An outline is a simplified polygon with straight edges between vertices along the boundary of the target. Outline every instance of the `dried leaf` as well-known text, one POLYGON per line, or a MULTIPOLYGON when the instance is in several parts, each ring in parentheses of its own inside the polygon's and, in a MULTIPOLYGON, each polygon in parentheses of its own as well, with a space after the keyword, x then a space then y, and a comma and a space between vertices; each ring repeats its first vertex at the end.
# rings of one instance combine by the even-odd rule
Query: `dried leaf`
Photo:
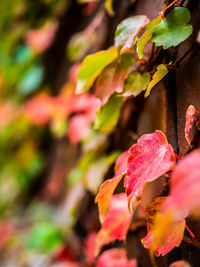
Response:
POLYGON ((157 66, 157 69, 152 78, 151 82, 149 84, 145 93, 145 97, 149 96, 150 93, 152 88, 168 73, 168 69, 167 68, 164 64, 161 64, 157 66))
POLYGON ((164 50, 172 46, 176 46, 180 43, 182 42, 190 36, 192 32, 192 25, 188 25, 186 24, 190 21, 191 17, 190 11, 186 8, 182 7, 178 7, 174 9, 164 18, 166 19, 162 20, 161 20, 160 24, 153 28, 153 34, 151 40, 151 42, 155 42, 156 47, 157 46, 163 46, 164 50))
POLYGON ((124 183, 128 197, 129 207, 132 213, 137 201, 141 199, 142 191, 146 183, 154 180, 158 178, 165 173, 171 170, 175 167, 176 162, 172 147, 168 144, 166 136, 160 131, 156 131, 151 134, 146 134, 139 138, 138 142, 132 146, 129 150, 129 156, 127 166, 127 172, 124 183))
POLYGON ((100 51, 94 54, 87 56, 83 61, 78 73, 78 81, 76 89, 76 93, 79 93, 84 92, 89 90, 95 80, 104 68, 109 64, 115 59, 118 57, 117 48, 112 48, 104 51, 100 51))
POLYGON ((146 16, 142 15, 140 15, 136 16, 130 17, 122 21, 117 27, 115 34, 115 44, 117 47, 121 47, 121 51, 125 52, 123 51, 131 50, 132 47, 135 42, 135 40, 137 36, 143 27, 145 27, 149 21, 149 20, 146 16))

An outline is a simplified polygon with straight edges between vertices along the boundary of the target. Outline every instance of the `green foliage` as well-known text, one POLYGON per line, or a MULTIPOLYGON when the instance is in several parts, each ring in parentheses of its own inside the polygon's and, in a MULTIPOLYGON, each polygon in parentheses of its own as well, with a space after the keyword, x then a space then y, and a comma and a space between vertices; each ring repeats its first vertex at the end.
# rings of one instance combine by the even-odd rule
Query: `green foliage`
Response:
POLYGON ((123 92, 123 96, 127 97, 128 96, 136 96, 146 89, 150 81, 150 76, 148 73, 144 73, 143 75, 138 72, 134 71, 128 77, 125 83, 123 92))
POLYGON ((118 57, 117 50, 116 48, 112 48, 110 49, 105 51, 101 51, 96 53, 92 55, 87 56, 83 61, 80 69, 78 73, 78 82, 76 90, 77 93, 88 91, 95 80, 102 70, 115 59, 118 57))
POLYGON ((123 101, 122 102, 122 97, 118 96, 116 95, 118 94, 114 94, 109 98, 108 102, 97 111, 97 118, 94 124, 94 128, 97 130, 99 130, 104 133, 108 133, 112 131, 114 129, 118 122, 119 116, 120 118, 120 113, 123 101))
POLYGON ((165 19, 160 22, 160 24, 153 28, 153 34, 151 40, 151 42, 155 42, 156 46, 163 46, 164 50, 172 46, 176 46, 190 36, 192 32, 192 26, 186 24, 190 21, 191 17, 190 12, 187 8, 181 7, 179 7, 174 9, 167 15, 165 19))
POLYGON ((38 251, 43 253, 47 253, 52 251, 58 247, 63 243, 63 239, 61 234, 59 230, 53 224, 49 222, 40 222, 34 226, 29 235, 28 238, 27 244, 30 249, 34 249, 38 251))

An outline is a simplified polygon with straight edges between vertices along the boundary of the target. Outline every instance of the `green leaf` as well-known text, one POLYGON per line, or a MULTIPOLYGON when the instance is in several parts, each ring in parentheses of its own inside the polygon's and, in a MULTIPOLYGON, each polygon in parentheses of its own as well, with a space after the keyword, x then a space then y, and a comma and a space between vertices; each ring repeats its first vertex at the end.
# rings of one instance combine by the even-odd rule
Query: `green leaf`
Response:
POLYGON ((153 34, 151 40, 151 42, 155 42, 156 47, 157 46, 163 46, 164 50, 172 46, 176 46, 190 36, 192 32, 192 25, 188 25, 186 24, 190 21, 191 17, 190 11, 186 8, 182 7, 177 7, 168 14, 165 19, 160 22, 160 24, 153 28, 153 34))
POLYGON ((97 111, 97 118, 94 124, 94 128, 97 130, 99 130, 104 133, 108 133, 112 131, 117 124, 120 116, 120 112, 122 104, 122 97, 117 96, 117 94, 113 94, 109 99, 107 103, 98 110, 97 111))
POLYGON ((113 4, 113 0, 105 0, 105 7, 107 11, 110 16, 114 16, 113 4))
POLYGON ((32 230, 28 237, 28 247, 32 249, 35 249, 41 252, 45 253, 53 251, 56 248, 62 244, 63 240, 62 236, 60 232, 52 223, 48 222, 39 222, 41 223, 35 225, 32 230))
POLYGON ((18 88, 18 92, 22 93, 22 94, 26 95, 33 92, 38 88, 41 83, 43 78, 44 70, 42 66, 33 66, 27 70, 20 81, 19 80, 18 88))
POLYGON ((136 71, 133 71, 128 77, 125 83, 124 90, 122 94, 126 97, 131 96, 136 96, 146 89, 150 81, 150 76, 148 73, 144 73, 143 75, 136 71))
POLYGON ((142 15, 140 15, 136 16, 130 17, 122 21, 117 27, 115 34, 115 45, 119 47, 123 47, 121 49, 121 51, 130 50, 132 47, 134 43, 137 36, 143 27, 145 27, 149 20, 148 20, 146 16, 142 15))
POLYGON ((95 80, 104 68, 109 64, 115 59, 118 57, 117 48, 112 48, 104 51, 100 51, 92 55, 87 56, 83 61, 79 71, 78 74, 78 81, 76 89, 76 93, 81 93, 89 90, 95 80))
POLYGON ((167 68, 164 64, 161 64, 157 66, 157 70, 154 74, 150 83, 149 84, 145 93, 145 97, 149 96, 151 90, 164 76, 168 73, 168 69, 167 68))
POLYGON ((143 57, 143 50, 148 41, 150 40, 152 36, 152 32, 155 26, 156 26, 160 23, 162 18, 161 17, 160 15, 159 17, 158 17, 152 21, 149 22, 147 26, 146 31, 144 33, 139 39, 137 43, 137 52, 140 59, 144 58, 143 57))

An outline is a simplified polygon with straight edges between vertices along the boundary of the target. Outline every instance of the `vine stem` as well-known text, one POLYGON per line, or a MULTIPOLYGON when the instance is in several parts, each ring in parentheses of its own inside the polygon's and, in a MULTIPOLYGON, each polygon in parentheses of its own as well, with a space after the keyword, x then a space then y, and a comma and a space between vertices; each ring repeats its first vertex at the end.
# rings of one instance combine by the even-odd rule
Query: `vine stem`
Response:
POLYGON ((186 224, 185 228, 186 228, 190 235, 191 235, 192 239, 196 239, 195 235, 194 234, 191 230, 187 224, 186 224))

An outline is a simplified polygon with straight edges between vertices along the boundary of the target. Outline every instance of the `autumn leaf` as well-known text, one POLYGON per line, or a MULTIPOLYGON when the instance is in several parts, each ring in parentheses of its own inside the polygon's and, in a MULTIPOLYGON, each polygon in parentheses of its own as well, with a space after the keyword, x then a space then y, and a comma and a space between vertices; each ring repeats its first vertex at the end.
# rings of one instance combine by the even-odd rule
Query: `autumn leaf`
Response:
POLYGON ((185 131, 185 137, 189 145, 191 144, 191 141, 189 135, 191 129, 193 125, 193 122, 196 121, 195 114, 195 107, 192 105, 191 105, 187 108, 186 115, 185 131))
POLYGON ((104 133, 109 133, 114 129, 118 122, 119 116, 120 118, 120 113, 123 101, 122 102, 122 97, 118 96, 114 93, 109 99, 107 103, 99 109, 97 111, 97 118, 94 123, 94 129, 97 130, 98 130, 104 133))
POLYGON ((128 150, 129 156, 127 166, 127 172, 124 182, 128 198, 129 206, 132 213, 136 203, 141 197, 143 189, 146 183, 154 180, 158 178, 165 173, 169 171, 174 169, 176 162, 172 147, 168 144, 166 136, 160 131, 156 131, 153 133, 144 135, 138 139, 137 144, 135 144, 128 150))
POLYGON ((95 80, 104 68, 105 67, 109 64, 115 59, 118 57, 117 48, 113 48, 104 51, 100 51, 94 54, 87 56, 83 61, 78 73, 78 80, 76 89, 76 93, 79 93, 84 92, 89 90, 95 80))
POLYGON ((128 230, 132 217, 129 212, 128 209, 127 201, 127 197, 125 193, 120 193, 122 194, 116 194, 112 196, 110 203, 110 208, 109 212, 104 221, 100 230, 97 235, 95 247, 95 253, 97 256, 100 250, 104 245, 116 240, 121 240, 125 241, 128 230))
POLYGON ((126 53, 122 55, 121 55, 119 59, 115 60, 112 64, 105 68, 102 73, 99 77, 96 84, 95 95, 101 99, 103 104, 104 106, 107 102, 109 98, 114 92, 121 93, 123 89, 124 83, 125 80, 132 69, 133 64, 135 61, 133 55, 126 53))
POLYGON ((189 213, 199 213, 198 209, 200 205, 200 201, 199 197, 200 193, 200 174, 199 176, 200 170, 200 149, 196 149, 179 162, 172 175, 171 180, 170 193, 168 199, 164 204, 165 210, 173 210, 174 217, 180 219, 185 218, 189 213))
POLYGON ((166 217, 164 221, 161 216, 163 215, 159 214, 162 208, 162 205, 166 198, 167 197, 157 197, 146 210, 147 224, 147 235, 141 240, 145 248, 150 248, 154 250, 152 251, 155 251, 156 256, 165 255, 170 251, 176 246, 179 246, 182 240, 184 232, 185 226, 185 221, 184 219, 180 221, 171 221, 171 217, 166 217), (157 229, 153 228, 156 219, 158 220, 159 217, 160 222, 159 225, 157 223, 157 229), (160 216, 158 217, 156 218, 156 216, 160 216))
POLYGON ((161 64, 157 66, 157 69, 152 78, 152 79, 149 84, 147 88, 145 93, 145 97, 149 96, 150 93, 152 88, 161 80, 162 80, 165 75, 166 77, 167 72, 168 74, 168 70, 167 67, 163 64, 161 64))
POLYGON ((113 0, 105 0, 105 8, 110 16, 114 16, 113 4, 113 0))
POLYGON ((161 21, 161 16, 158 17, 152 21, 149 22, 146 29, 144 33, 139 39, 137 42, 137 52, 140 59, 144 58, 143 57, 143 50, 145 46, 148 42, 151 39, 154 27, 158 25, 161 21))
POLYGON ((191 265, 187 262, 183 260, 179 260, 181 261, 176 261, 170 264, 169 267, 191 267, 191 265))
POLYGON ((172 46, 177 46, 177 45, 185 40, 191 35, 192 31, 192 25, 190 25, 186 24, 190 21, 191 17, 190 11, 186 8, 182 7, 178 7, 174 9, 168 14, 167 15, 164 20, 161 20, 160 24, 153 28, 153 33, 152 37, 150 41, 155 43, 156 46, 163 46, 164 50, 172 46))
POLYGON ((146 89, 150 81, 150 76, 148 73, 140 74, 139 72, 135 71, 133 71, 128 77, 125 82, 123 93, 122 93, 124 97, 132 96, 136 97, 139 94, 146 89))
POLYGON ((115 174, 114 178, 106 180, 101 186, 98 194, 96 197, 95 202, 98 203, 99 215, 100 222, 103 223, 109 211, 110 205, 110 200, 118 184, 126 173, 127 166, 128 152, 125 152, 121 154, 116 161, 115 168, 115 174))
POLYGON ((121 51, 123 52, 131 49, 134 43, 137 36, 143 27, 145 27, 149 21, 149 20, 146 16, 142 15, 140 15, 136 16, 130 17, 122 21, 117 27, 115 34, 115 44, 117 47, 121 47, 121 51))
POLYGON ((111 249, 104 251, 98 259, 97 263, 97 267, 107 267, 105 266, 114 267, 137 267, 137 261, 134 259, 128 260, 126 253, 126 250, 122 248, 115 248, 111 249))

